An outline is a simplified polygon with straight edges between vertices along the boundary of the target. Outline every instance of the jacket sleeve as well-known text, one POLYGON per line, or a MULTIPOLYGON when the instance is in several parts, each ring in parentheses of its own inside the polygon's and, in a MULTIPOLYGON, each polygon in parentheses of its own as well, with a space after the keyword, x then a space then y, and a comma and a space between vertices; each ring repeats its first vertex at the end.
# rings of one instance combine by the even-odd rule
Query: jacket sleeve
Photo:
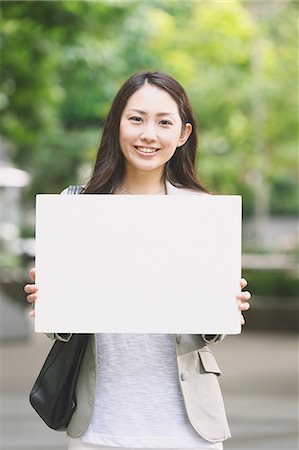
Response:
POLYGON ((72 335, 71 333, 47 333, 46 336, 52 340, 58 340, 63 342, 67 342, 71 339, 72 335))
POLYGON ((223 335, 215 335, 203 334, 202 337, 205 342, 209 344, 210 343, 216 343, 220 342, 224 339, 226 335, 222 334, 223 335))

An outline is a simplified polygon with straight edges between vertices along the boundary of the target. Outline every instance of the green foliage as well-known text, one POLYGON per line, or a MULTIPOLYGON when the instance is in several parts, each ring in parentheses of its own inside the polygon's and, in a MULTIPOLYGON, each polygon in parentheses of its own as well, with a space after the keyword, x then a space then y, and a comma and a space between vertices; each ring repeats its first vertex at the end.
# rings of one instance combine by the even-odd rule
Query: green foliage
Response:
POLYGON ((275 300, 280 301, 284 298, 291 297, 298 299, 299 286, 298 281, 298 277, 295 273, 279 270, 246 270, 242 273, 250 285, 250 289, 253 295, 271 297, 275 300))
POLYGON ((297 98, 291 92, 297 81, 296 2, 226 2, 94 1, 65 1, 56 2, 46 1, 2 1, 1 43, 2 47, 0 107, 1 115, 1 134, 14 144, 13 160, 21 168, 28 170, 34 176, 28 197, 37 192, 57 192, 70 183, 76 183, 82 166, 93 161, 99 141, 102 125, 113 98, 120 85, 131 73, 142 69, 161 70, 170 73, 184 85, 191 99, 199 122, 201 155, 198 161, 198 172, 204 183, 214 192, 242 194, 245 198, 246 214, 251 214, 258 199, 254 183, 258 173, 270 188, 269 203, 272 211, 287 214, 296 212, 297 114, 297 98))

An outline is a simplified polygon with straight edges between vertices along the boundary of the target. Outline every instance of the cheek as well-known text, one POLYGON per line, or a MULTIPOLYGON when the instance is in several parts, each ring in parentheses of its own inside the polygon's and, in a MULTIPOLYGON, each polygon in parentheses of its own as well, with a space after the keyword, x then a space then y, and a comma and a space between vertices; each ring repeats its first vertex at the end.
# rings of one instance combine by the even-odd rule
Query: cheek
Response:
POLYGON ((126 126, 122 126, 122 124, 121 123, 119 133, 119 137, 120 143, 123 142, 123 143, 130 140, 131 139, 136 135, 136 133, 132 127, 126 126))
POLYGON ((173 149, 174 150, 178 147, 180 138, 180 133, 176 133, 171 136, 168 136, 166 140, 165 138, 165 142, 167 141, 169 147, 173 149))
POLYGON ((122 125, 120 125, 119 134, 119 142, 121 150, 123 150, 123 147, 127 140, 128 140, 128 136, 127 129, 126 131, 122 125))

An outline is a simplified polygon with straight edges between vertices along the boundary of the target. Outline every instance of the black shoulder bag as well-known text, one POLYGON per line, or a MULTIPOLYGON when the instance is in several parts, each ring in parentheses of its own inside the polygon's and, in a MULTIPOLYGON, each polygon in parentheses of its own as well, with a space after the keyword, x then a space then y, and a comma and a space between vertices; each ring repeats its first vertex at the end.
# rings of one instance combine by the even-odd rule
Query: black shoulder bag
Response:
MULTIPOLYGON (((90 334, 73 334, 68 342, 56 340, 53 345, 34 384, 29 397, 32 406, 40 416, 45 423, 51 428, 58 431, 66 430, 68 424, 73 414, 76 407, 76 401, 75 390, 79 372, 90 334)), ((79 186, 70 186, 67 191, 68 194, 79 194, 83 189, 79 186)))
POLYGON ((46 359, 30 393, 30 403, 45 423, 51 428, 58 431, 65 431, 76 407, 76 400, 75 391, 77 379, 82 361, 90 334, 73 334, 68 342, 63 342, 56 339, 46 359))

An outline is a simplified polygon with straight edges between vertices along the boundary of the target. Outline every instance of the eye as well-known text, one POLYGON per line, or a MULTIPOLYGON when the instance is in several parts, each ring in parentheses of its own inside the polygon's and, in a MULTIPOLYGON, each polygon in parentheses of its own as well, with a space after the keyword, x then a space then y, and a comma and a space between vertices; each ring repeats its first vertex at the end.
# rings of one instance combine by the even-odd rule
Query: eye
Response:
POLYGON ((141 122, 142 120, 142 118, 138 116, 133 116, 128 119, 134 122, 141 122))
POLYGON ((163 119, 162 121, 161 119, 161 124, 164 125, 172 125, 172 122, 168 121, 170 120, 163 119))

